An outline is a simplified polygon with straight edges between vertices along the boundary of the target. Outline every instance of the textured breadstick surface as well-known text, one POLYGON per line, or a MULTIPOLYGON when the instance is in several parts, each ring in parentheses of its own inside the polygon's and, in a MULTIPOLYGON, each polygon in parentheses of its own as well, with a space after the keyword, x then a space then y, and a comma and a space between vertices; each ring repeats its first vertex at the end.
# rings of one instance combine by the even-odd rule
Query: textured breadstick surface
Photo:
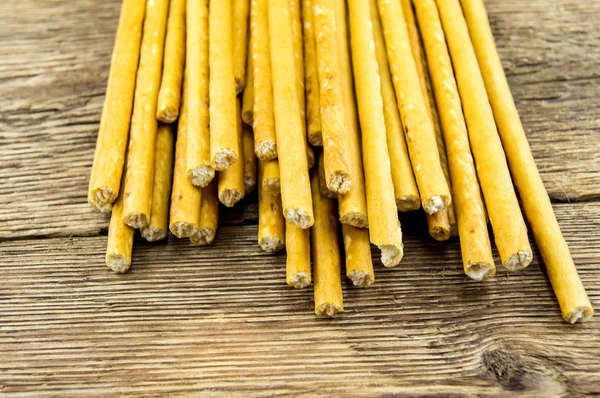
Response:
POLYGON ((195 245, 206 245, 212 243, 215 237, 218 228, 219 202, 217 188, 217 181, 213 181, 206 187, 202 188, 201 193, 200 221, 198 231, 190 237, 191 243, 195 245))
POLYGON ((286 221, 285 227, 286 263, 286 280, 287 284, 296 288, 304 288, 310 285, 312 279, 310 259, 310 233, 309 229, 302 229, 289 222, 286 221))
POLYGON ((375 279, 371 254, 371 249, 368 230, 360 228, 356 228, 349 225, 342 225, 342 230, 345 253, 346 275, 352 282, 355 287, 368 287, 372 285, 375 279))
POLYGON ((303 30, 304 52, 305 85, 306 103, 307 137, 308 141, 315 146, 322 146, 321 120, 320 109, 320 94, 318 73, 313 12, 312 6, 314 0, 302 0, 302 16, 303 30))
MULTIPOLYGON (((253 126, 253 99, 254 79, 253 64, 252 60, 251 51, 249 50, 250 55, 247 58, 247 63, 246 82, 244 90, 242 96, 242 119, 245 124, 249 126, 253 126)), ((249 47, 251 50, 252 40, 250 37, 249 43, 249 47)))
POLYGON ((105 261, 108 268, 118 273, 124 273, 130 268, 134 233, 134 229, 125 224, 122 215, 123 205, 122 194, 114 204, 109 227, 106 257, 105 261))
POLYGON ((112 208, 112 203, 116 200, 119 193, 123 171, 133 104, 135 85, 142 35, 142 30, 145 12, 145 0, 125 0, 122 5, 121 12, 112 58, 104 105, 98 135, 89 186, 88 202, 102 212, 110 212, 112 208))
POLYGON ((233 61, 233 69, 236 89, 236 93, 240 93, 244 90, 246 82, 245 76, 246 74, 246 61, 248 46, 248 34, 249 12, 249 0, 232 0, 232 21, 233 61))
POLYGON ((245 195, 247 195, 255 189, 257 178, 257 159, 254 152, 254 138, 252 130, 247 126, 243 124, 243 141, 242 145, 243 147, 244 169, 244 177, 245 195))
POLYGON ((263 168, 262 185, 265 190, 271 193, 276 194, 280 194, 281 187, 280 172, 279 164, 277 159, 267 161, 263 161, 263 168))
MULTIPOLYGON (((243 198, 245 193, 244 176, 244 165, 245 167, 243 156, 241 156, 238 160, 226 170, 219 172, 218 185, 218 193, 219 201, 228 207, 232 207, 243 198)), ((236 109, 238 146, 242 149, 243 134, 241 116, 240 102, 238 99, 236 109)))
POLYGON ((259 178, 258 191, 259 213, 258 242, 263 251, 271 253, 279 251, 285 247, 285 221, 282 210, 281 199, 281 195, 265 190, 263 182, 264 170, 264 161, 259 160, 259 178))

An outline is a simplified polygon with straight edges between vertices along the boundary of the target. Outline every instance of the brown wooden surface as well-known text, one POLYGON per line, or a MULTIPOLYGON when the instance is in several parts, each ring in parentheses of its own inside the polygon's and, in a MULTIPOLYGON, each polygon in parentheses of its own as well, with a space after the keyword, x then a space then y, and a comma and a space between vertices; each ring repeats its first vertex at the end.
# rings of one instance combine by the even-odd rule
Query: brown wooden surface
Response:
MULTIPOLYGON (((85 199, 119 8, 119 0, 0 1, 0 394, 29 396, 198 394, 215 395, 307 395, 354 392, 361 395, 415 394, 445 396, 449 394, 495 396, 517 392, 531 396, 600 394, 600 333, 597 319, 576 327, 564 324, 539 258, 523 273, 501 274, 487 283, 470 282, 462 273, 458 242, 439 244, 427 238, 422 215, 404 216, 406 257, 398 268, 385 271, 377 261, 375 286, 361 291, 344 282, 345 313, 333 320, 316 319, 313 314, 312 289, 294 290, 285 286, 284 255, 263 255, 256 244, 256 211, 252 202, 223 215, 224 224, 213 247, 195 248, 173 238, 166 244, 152 245, 136 240, 132 271, 125 275, 114 275, 103 266, 108 218, 89 209, 85 199)), ((600 309, 600 117, 600 30, 594 25, 600 16, 600 2, 495 0, 486 2, 503 61, 537 161, 552 198, 558 201, 556 211, 595 309, 600 309)))

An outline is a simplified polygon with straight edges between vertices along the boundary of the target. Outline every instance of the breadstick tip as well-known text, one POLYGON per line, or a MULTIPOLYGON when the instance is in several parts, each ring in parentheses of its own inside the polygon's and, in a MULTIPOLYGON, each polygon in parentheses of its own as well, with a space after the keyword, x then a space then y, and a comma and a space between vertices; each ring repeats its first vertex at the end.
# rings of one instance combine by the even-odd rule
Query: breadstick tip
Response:
POLYGON ((310 283, 310 279, 308 273, 303 271, 301 271, 294 274, 288 279, 287 283, 295 288, 303 288, 307 287, 310 283))
POLYGON ((106 186, 102 187, 98 187, 92 191, 90 196, 88 197, 88 201, 90 205, 96 208, 100 211, 104 213, 108 213, 112 211, 113 204, 115 201, 117 196, 113 188, 106 186))
POLYGON ((219 192, 218 198, 219 196, 219 201, 227 207, 233 207, 237 202, 241 200, 243 196, 243 192, 236 189, 225 189, 219 192))
POLYGON ((450 239, 451 235, 451 230, 443 227, 444 226, 436 226, 438 225, 430 227, 430 234, 435 240, 440 241, 446 241, 450 239))
POLYGON ((396 204, 398 211, 403 212, 408 212, 412 211, 417 210, 421 207, 421 202, 419 196, 410 195, 408 196, 401 196, 396 199, 396 204))
POLYGON ((262 250, 268 253, 273 253, 278 251, 284 248, 285 244, 283 240, 273 236, 265 236, 267 237, 263 237, 263 238, 259 244, 262 250))
POLYGON ((583 306, 575 308, 565 315, 564 314, 564 319, 569 323, 574 324, 578 322, 583 322, 589 320, 593 316, 593 312, 592 307, 583 306))
POLYGON ((176 237, 181 238, 188 238, 197 233, 197 227, 190 223, 186 222, 175 222, 170 224, 170 230, 176 237))
POLYGON ((445 208, 450 204, 451 200, 447 197, 439 195, 435 195, 426 199, 424 205, 423 203, 423 208, 426 213, 431 215, 436 213, 445 208))
POLYGON ((356 212, 349 212, 340 217, 340 220, 342 224, 350 225, 357 228, 368 228, 368 220, 367 215, 362 213, 356 212))
POLYGON ((117 273, 125 273, 129 269, 131 264, 124 256, 116 254, 108 254, 106 258, 106 264, 108 268, 117 273))
POLYGON ((465 274, 472 279, 478 281, 486 280, 494 276, 496 272, 496 270, 494 266, 487 263, 470 263, 466 265, 465 274))
POLYGON ((324 303, 315 308, 315 312, 317 316, 322 317, 329 316, 327 317, 332 317, 338 313, 339 312, 343 312, 343 306, 335 304, 336 303, 324 303))
POLYGON ((285 210, 285 216, 286 220, 303 229, 311 227, 314 223, 314 218, 309 216, 307 213, 302 210, 298 209, 290 208, 285 210))
POLYGON ((403 248, 398 246, 390 245, 382 245, 378 246, 381 252, 381 261, 386 268, 390 268, 395 266, 399 264, 403 257, 403 248))
POLYGON ((132 228, 139 229, 143 228, 148 225, 149 221, 149 217, 145 214, 138 212, 134 212, 125 216, 123 220, 125 224, 126 224, 132 228))
POLYGON ((362 270, 352 270, 347 276, 352 282, 355 287, 365 288, 370 286, 374 283, 373 277, 369 273, 362 270))
POLYGON ((207 186, 213 179, 215 174, 214 169, 210 166, 202 165, 188 171, 187 175, 193 185, 202 188, 207 186))
POLYGON ((158 110, 157 115, 157 119, 167 124, 170 124, 176 121, 178 116, 178 110, 169 106, 165 104, 161 104, 164 105, 158 110))
POLYGON ((256 144, 255 152, 257 157, 263 160, 271 160, 277 158, 277 146, 275 141, 266 139, 261 141, 256 144))
POLYGON ((352 184, 352 180, 350 176, 347 172, 341 170, 337 170, 332 173, 327 183, 327 187, 332 191, 343 195, 344 194, 348 193, 352 184))
POLYGON ((141 233, 142 237, 146 239, 149 242, 154 242, 162 240, 166 238, 166 232, 160 228, 153 226, 147 226, 141 229, 141 233))
POLYGON ((521 270, 527 267, 531 263, 532 259, 532 252, 528 250, 520 250, 511 256, 504 262, 503 267, 511 271, 516 271, 521 270))
POLYGON ((238 157, 236 153, 231 149, 226 148, 222 149, 216 153, 213 159, 212 164, 213 169, 221 171, 228 169, 231 165, 237 161, 238 157))
POLYGON ((214 240, 216 231, 210 228, 200 228, 197 232, 190 237, 190 240, 193 245, 206 245, 210 244, 214 240))

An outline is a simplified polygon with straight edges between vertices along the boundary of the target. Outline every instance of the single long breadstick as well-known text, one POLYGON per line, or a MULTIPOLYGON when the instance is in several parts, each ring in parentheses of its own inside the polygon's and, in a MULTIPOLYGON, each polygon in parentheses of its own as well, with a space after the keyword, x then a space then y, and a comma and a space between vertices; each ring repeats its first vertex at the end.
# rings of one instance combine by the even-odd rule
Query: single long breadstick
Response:
POLYGON ((402 9, 399 0, 378 0, 379 10, 382 21, 388 57, 395 87, 398 106, 401 116, 410 157, 420 194, 423 209, 429 214, 433 214, 447 207, 451 202, 451 195, 440 164, 433 124, 427 110, 427 101, 421 90, 415 60, 411 57, 406 57, 406 53, 411 55, 410 42, 402 9))
POLYGON ((114 204, 112 211, 108 234, 107 250, 105 260, 107 267, 116 272, 123 273, 130 269, 134 234, 134 229, 125 224, 122 217, 123 203, 123 193, 121 193, 114 204))
POLYGON ((396 206, 388 152, 382 98, 378 72, 378 66, 375 54, 374 41, 368 0, 349 0, 352 52, 356 88, 362 133, 363 162, 365 171, 366 192, 369 221, 370 241, 381 249, 381 262, 387 267, 392 267, 398 264, 402 258, 403 254, 402 234, 396 206))
POLYGON ((502 264, 506 268, 513 271, 525 268, 532 261, 532 252, 528 239, 527 231, 515 192, 500 139, 496 127, 492 111, 464 17, 458 0, 438 0, 437 4, 453 64, 468 130, 471 147, 477 166, 478 175, 502 264))
POLYGON ((88 197, 89 203, 103 212, 110 212, 113 204, 119 194, 123 172, 133 104, 136 72, 137 72, 145 10, 145 0, 125 0, 122 5, 120 18, 113 51, 110 71, 105 99, 96 146, 89 186, 88 197))
POLYGON ((194 186, 205 187, 214 177, 215 173, 211 161, 211 132, 209 128, 210 117, 209 112, 209 77, 208 6, 206 0, 188 0, 187 25, 187 66, 185 71, 188 87, 187 149, 186 160, 187 158, 186 174, 194 186))
POLYGON ((264 160, 271 160, 277 158, 277 151, 274 112, 272 77, 269 41, 268 0, 251 0, 251 32, 252 40, 251 55, 254 72, 253 105, 254 112, 253 123, 255 153, 258 158, 264 160))
POLYGON ((315 223, 311 230, 311 239, 313 266, 315 312, 317 316, 332 316, 343 311, 343 300, 341 284, 341 271, 340 250, 338 240, 338 230, 335 201, 320 195, 318 172, 313 171, 311 181, 315 218, 315 223))
POLYGON ((560 305, 563 317, 568 322, 573 323, 590 319, 594 312, 577 272, 572 258, 553 211, 550 200, 538 171, 532 154, 495 46, 484 5, 481 1, 463 0, 462 5, 494 115, 517 189, 518 189, 525 213, 530 224, 541 255, 546 266, 550 280, 560 305))
POLYGON ((285 220, 282 213, 281 196, 276 193, 274 194, 265 190, 263 182, 265 161, 259 160, 259 178, 258 191, 259 213, 258 242, 263 251, 271 253, 279 251, 285 247, 285 220))
POLYGON ((242 126, 243 132, 243 144, 242 142, 244 161, 244 177, 245 195, 247 195, 255 189, 257 177, 257 168, 256 157, 254 151, 254 138, 252 130, 248 126, 244 125, 242 126))
POLYGON ((136 84, 136 91, 130 132, 128 156, 124 189, 124 195, 123 216, 125 223, 133 228, 141 228, 147 225, 150 219, 153 183, 155 148, 157 129, 156 109, 161 78, 165 32, 168 10, 168 0, 158 0, 147 4, 144 24, 139 67, 136 84))
POLYGON ((347 123, 347 137, 350 151, 348 155, 353 183, 347 194, 338 196, 340 222, 360 228, 368 228, 368 220, 362 159, 360 139, 358 125, 358 120, 352 75, 352 66, 348 39, 349 33, 347 22, 347 16, 345 0, 335 0, 336 30, 340 64, 341 81, 343 97, 343 104, 347 123))
POLYGON ((330 199, 335 199, 339 196, 337 194, 329 190, 326 184, 325 172, 324 167, 324 157, 322 151, 318 157, 318 167, 319 183, 321 194, 322 195, 330 199))
POLYGON ((201 197, 200 218, 199 227, 196 233, 191 236, 190 240, 193 245, 206 245, 212 243, 215 237, 218 228, 219 206, 219 202, 217 188, 218 182, 214 180, 206 187, 202 188, 201 193, 201 197))
POLYGON ((210 104, 210 157, 213 169, 221 171, 226 169, 236 162, 240 153, 238 142, 235 116, 236 112, 236 96, 235 81, 233 71, 232 25, 232 0, 211 0, 209 10, 209 54, 210 76, 209 92, 210 104))
POLYGON ((343 86, 338 41, 336 31, 335 0, 314 0, 313 11, 316 35, 316 41, 320 90, 321 123, 325 164, 326 182, 329 189, 334 192, 341 194, 348 193, 353 182, 350 155, 351 148, 346 130, 347 119, 344 109, 343 86))
POLYGON ((304 143, 306 139, 303 133, 296 91, 295 68, 289 10, 289 6, 287 0, 269 0, 270 51, 272 71, 277 145, 281 179, 281 194, 285 219, 302 228, 307 228, 313 225, 314 220, 306 151, 304 143))
POLYGON ((349 225, 342 225, 342 231, 345 250, 346 270, 346 275, 352 282, 354 286, 363 288, 371 286, 375 281, 371 253, 371 249, 368 230, 354 227, 349 225))
POLYGON ((408 151, 396 99, 392 78, 390 71, 379 14, 375 0, 370 0, 370 7, 373 29, 381 86, 388 148, 393 180, 396 205, 399 211, 404 212, 416 210, 422 206, 408 151))
POLYGON ((172 186, 174 147, 174 133, 171 125, 160 123, 158 129, 156 143, 156 153, 155 157, 151 214, 149 224, 141 229, 141 235, 150 242, 162 240, 167 237, 168 227, 169 200, 172 186))
POLYGON ((233 61, 233 67, 236 90, 237 93, 241 93, 245 87, 246 81, 245 77, 246 73, 246 62, 248 46, 248 30, 249 8, 249 0, 233 0, 232 21, 233 61))
POLYGON ((271 193, 276 194, 280 194, 281 190, 281 186, 280 171, 278 160, 274 159, 269 161, 263 161, 263 170, 262 185, 265 190, 271 193))
POLYGON ((188 90, 187 79, 184 79, 184 87, 178 127, 173 178, 173 185, 171 193, 170 220, 169 229, 177 238, 188 238, 197 232, 199 227, 200 215, 201 192, 195 185, 194 187, 186 175, 187 133, 187 126, 188 104, 187 105, 188 90))
MULTIPOLYGON (((242 119, 245 124, 249 126, 253 126, 253 104, 254 78, 252 57, 251 54, 247 58, 247 62, 246 83, 242 97, 242 119)), ((251 49, 252 40, 250 38, 249 43, 251 49)))
POLYGON ((165 123, 173 123, 178 117, 180 108, 182 89, 182 85, 186 55, 186 0, 171 0, 169 8, 169 13, 166 32, 162 79, 158 98, 157 113, 157 119, 165 123))
POLYGON ((306 106, 307 134, 307 138, 310 143, 315 146, 322 146, 321 118, 320 111, 320 94, 318 73, 313 10, 312 8, 313 0, 302 0, 302 17, 303 27, 304 55, 306 106))
MULTIPOLYGON (((228 207, 232 207, 243 198, 245 193, 244 176, 244 168, 245 166, 243 156, 241 156, 238 160, 226 170, 219 172, 218 191, 218 196, 221 203, 228 207)), ((238 99, 236 109, 238 142, 238 147, 242 148, 242 142, 243 136, 241 116, 241 105, 238 99)))
POLYGON ((309 229, 302 229, 291 223, 286 221, 285 225, 286 255, 286 280, 287 284, 296 288, 303 288, 309 286, 312 280, 310 258, 310 233, 309 229))

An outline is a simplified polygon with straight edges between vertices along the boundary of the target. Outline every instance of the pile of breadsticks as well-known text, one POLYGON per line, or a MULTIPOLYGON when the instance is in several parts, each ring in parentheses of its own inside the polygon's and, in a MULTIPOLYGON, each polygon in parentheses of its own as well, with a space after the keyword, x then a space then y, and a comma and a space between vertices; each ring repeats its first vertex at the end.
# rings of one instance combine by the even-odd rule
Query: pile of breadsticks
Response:
POLYGON ((430 233, 438 241, 459 235, 465 274, 476 280, 490 279, 496 272, 488 230, 488 218, 503 267, 513 272, 525 268, 533 259, 526 226, 513 185, 513 180, 565 319, 572 323, 590 318, 593 313, 538 172, 498 56, 482 0, 209 0, 123 0, 89 189, 89 202, 103 212, 112 212, 105 263, 117 273, 129 269, 135 228, 149 241, 164 240, 168 232, 199 245, 211 243, 217 231, 219 203, 231 208, 257 186, 259 209, 258 243, 265 252, 287 251, 287 283, 300 289, 313 283, 316 315, 332 315, 343 310, 340 260, 344 257, 346 274, 355 286, 368 287, 374 282, 370 243, 380 248, 382 265, 393 268, 403 259, 403 244, 398 212, 424 209, 430 233))

